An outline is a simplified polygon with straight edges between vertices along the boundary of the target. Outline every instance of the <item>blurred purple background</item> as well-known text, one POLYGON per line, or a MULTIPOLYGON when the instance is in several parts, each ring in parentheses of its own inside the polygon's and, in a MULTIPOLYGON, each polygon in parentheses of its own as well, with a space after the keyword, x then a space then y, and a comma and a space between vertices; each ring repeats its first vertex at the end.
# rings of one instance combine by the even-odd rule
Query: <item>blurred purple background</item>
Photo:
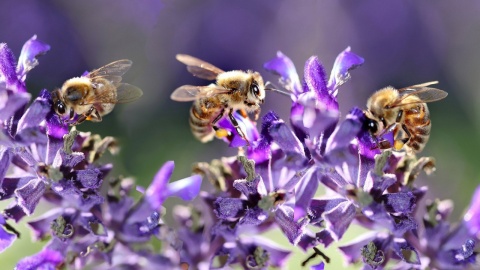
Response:
MULTIPOLYGON (((168 160, 174 160, 177 166, 173 179, 189 176, 192 162, 209 160, 236 153, 235 149, 226 149, 226 145, 220 141, 204 144, 195 141, 188 128, 188 110, 191 104, 171 102, 168 95, 181 84, 208 84, 191 76, 175 58, 176 53, 187 53, 208 61, 223 69, 251 69, 263 72, 265 79, 276 82, 277 78, 263 70, 262 65, 280 50, 293 60, 301 75, 305 60, 312 55, 318 55, 327 70, 331 69, 335 56, 349 45, 355 53, 365 58, 365 65, 352 72, 352 79, 339 90, 340 106, 344 115, 354 106, 364 107, 367 97, 376 90, 387 85, 402 87, 434 80, 441 81, 438 87, 449 92, 448 98, 430 105, 433 127, 430 142, 422 154, 435 156, 438 168, 435 176, 421 178, 431 188, 430 196, 455 199, 457 217, 468 204, 472 192, 479 182, 480 171, 478 167, 480 114, 479 68, 480 56, 477 52, 480 41, 480 3, 472 1, 459 3, 451 0, 423 1, 320 1, 316 0, 294 1, 270 0, 266 1, 176 0, 166 1, 144 0, 62 1, 4 0, 0 2, 0 41, 8 43, 17 56, 25 41, 35 34, 43 41, 51 45, 51 51, 40 59, 40 65, 30 73, 27 84, 34 95, 43 88, 52 89, 61 85, 64 80, 118 59, 127 58, 133 60, 134 66, 123 80, 144 89, 144 98, 134 103, 120 106, 100 124, 84 123, 78 129, 120 137, 123 152, 115 160, 118 173, 135 176, 141 184, 149 182, 161 164, 168 160)), ((288 115, 289 99, 271 92, 263 109, 263 113, 273 109, 286 119, 288 115)))

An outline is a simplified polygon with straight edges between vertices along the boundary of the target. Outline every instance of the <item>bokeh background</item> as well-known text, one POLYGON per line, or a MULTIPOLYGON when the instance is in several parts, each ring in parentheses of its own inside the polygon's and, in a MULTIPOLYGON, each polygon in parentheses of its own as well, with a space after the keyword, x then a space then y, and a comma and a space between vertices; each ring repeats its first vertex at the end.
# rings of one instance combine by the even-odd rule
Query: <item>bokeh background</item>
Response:
MULTIPOLYGON (((99 124, 87 123, 81 125, 78 130, 118 137, 122 148, 120 155, 110 158, 115 162, 116 174, 134 176, 140 185, 147 185, 161 165, 168 160, 175 160, 176 169, 172 179, 179 179, 190 175, 192 163, 235 154, 235 149, 229 149, 221 140, 202 145, 194 139, 187 125, 189 103, 175 103, 169 99, 170 92, 182 84, 207 84, 190 75, 182 64, 175 60, 175 53, 187 53, 208 61, 223 69, 251 69, 263 72, 265 78, 275 82, 277 78, 263 70, 262 65, 280 50, 291 58, 302 75, 305 59, 316 54, 329 72, 338 53, 350 46, 354 52, 365 58, 365 64, 352 72, 352 80, 342 87, 339 94, 341 111, 345 114, 354 106, 364 107, 366 99, 374 91, 387 85, 402 87, 434 80, 441 81, 438 87, 449 92, 448 98, 430 105, 433 127, 430 141, 423 155, 436 157, 437 171, 433 177, 422 176, 421 180, 430 187, 429 197, 450 198, 455 202, 454 218, 460 218, 479 182, 480 84, 480 15, 480 2, 443 0, 429 1, 404 0, 400 1, 367 1, 269 0, 260 1, 230 0, 165 0, 102 0, 65 1, 61 0, 1 0, 0 5, 0 42, 6 42, 18 57, 24 42, 35 34, 43 41, 51 45, 51 51, 40 59, 40 65, 29 74, 27 85, 34 96, 43 88, 52 89, 60 86, 65 80, 118 59, 127 58, 134 61, 133 68, 124 76, 125 81, 144 89, 144 97, 137 102, 119 106, 99 124)), ((16 261, 23 256, 32 254, 42 245, 32 244, 26 230, 22 238, 8 251, 0 255, 1 269, 11 269, 16 261)), ((287 120, 289 112, 289 98, 270 93, 262 112, 274 110, 287 120)), ((334 262, 337 266, 328 269, 340 269, 342 264, 339 259, 334 262)))

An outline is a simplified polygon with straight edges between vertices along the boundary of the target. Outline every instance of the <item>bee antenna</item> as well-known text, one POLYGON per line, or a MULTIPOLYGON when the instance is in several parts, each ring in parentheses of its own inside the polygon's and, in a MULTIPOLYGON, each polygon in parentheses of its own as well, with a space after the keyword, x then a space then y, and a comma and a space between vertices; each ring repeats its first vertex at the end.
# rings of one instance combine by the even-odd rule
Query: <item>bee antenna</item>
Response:
POLYGON ((265 90, 276 92, 290 97, 290 93, 277 89, 274 84, 268 81, 267 81, 265 85, 265 90), (266 86, 271 85, 274 87, 276 88, 270 88, 266 86))

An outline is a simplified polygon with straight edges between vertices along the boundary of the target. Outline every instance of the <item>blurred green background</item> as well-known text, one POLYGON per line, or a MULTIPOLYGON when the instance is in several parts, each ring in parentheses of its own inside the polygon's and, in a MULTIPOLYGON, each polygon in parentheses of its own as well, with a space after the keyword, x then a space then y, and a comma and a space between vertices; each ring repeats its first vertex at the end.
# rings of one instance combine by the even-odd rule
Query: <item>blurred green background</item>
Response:
MULTIPOLYGON (((441 81, 438 87, 449 92, 448 98, 430 105, 433 125, 431 139, 422 155, 436 157, 438 169, 433 177, 422 176, 421 182, 430 186, 429 197, 450 198, 455 202, 454 218, 460 218, 479 180, 478 157, 480 146, 478 139, 480 130, 480 81, 479 70, 480 56, 477 52, 480 42, 480 1, 459 2, 448 0, 426 1, 405 0, 399 1, 370 1, 266 0, 262 1, 182 0, 157 1, 109 0, 98 1, 26 0, 22 1, 4 0, 0 3, 0 42, 6 42, 18 57, 23 42, 35 34, 43 41, 51 45, 51 51, 40 59, 40 65, 29 74, 27 85, 34 96, 43 88, 50 90, 60 86, 65 80, 118 59, 128 58, 134 61, 133 68, 124 76, 124 80, 143 89, 145 95, 139 101, 126 105, 119 105, 101 124, 87 123, 80 125, 78 130, 118 137, 122 148, 120 155, 112 158, 115 165, 114 175, 122 174, 135 177, 139 184, 146 186, 165 161, 174 159, 176 167, 172 180, 183 178, 190 175, 192 163, 237 153, 218 140, 204 145, 196 141, 191 134, 188 125, 188 103, 177 103, 170 100, 168 95, 177 87, 184 84, 207 84, 190 75, 182 64, 175 60, 175 53, 187 53, 208 61, 223 69, 251 69, 264 72, 261 66, 280 50, 292 59, 301 76, 305 59, 316 54, 329 72, 338 53, 350 46, 354 52, 365 58, 365 65, 352 72, 352 80, 340 89, 339 98, 343 116, 354 106, 364 107, 366 99, 374 91, 387 85, 402 87, 434 80, 441 81)), ((22 240, 0 256, 1 269, 10 269, 21 256, 33 254, 41 245, 32 245, 26 230, 22 240)), ((274 110, 287 120, 290 101, 281 95, 269 94, 262 111, 274 110)), ((277 81, 276 77, 267 73, 263 73, 266 80, 277 81)), ((342 263, 337 259, 332 269, 338 269, 342 263)))

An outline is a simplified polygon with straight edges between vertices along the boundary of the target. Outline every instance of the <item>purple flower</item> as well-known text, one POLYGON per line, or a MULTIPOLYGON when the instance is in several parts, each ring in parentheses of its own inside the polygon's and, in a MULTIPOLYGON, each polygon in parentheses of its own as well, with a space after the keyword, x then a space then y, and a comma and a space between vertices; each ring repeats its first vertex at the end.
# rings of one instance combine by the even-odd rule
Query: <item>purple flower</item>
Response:
POLYGON ((473 195, 471 203, 469 208, 464 216, 464 220, 465 224, 469 230, 472 235, 478 236, 480 232, 480 185, 475 191, 473 195))
POLYGON ((246 269, 263 269, 269 267, 282 267, 290 253, 289 251, 282 248, 273 242, 261 237, 243 237, 233 242, 226 242, 217 253, 216 256, 222 256, 226 257, 226 263, 222 265, 211 265, 216 268, 220 268, 229 265, 239 264, 246 269))
POLYGON ((15 269, 22 270, 45 269, 56 269, 61 265, 64 260, 64 256, 58 251, 45 248, 40 252, 32 256, 22 259, 17 265, 15 269))
POLYGON ((23 46, 17 67, 15 67, 15 57, 11 51, 5 43, 0 43, 0 121, 4 121, 10 118, 16 112, 26 105, 30 99, 30 95, 26 90, 25 82, 27 73, 38 64, 36 57, 43 54, 49 50, 49 46, 37 40, 35 35, 23 46))
POLYGON ((9 232, 5 229, 7 224, 3 216, 1 214, 0 216, 0 253, 4 250, 6 249, 13 244, 17 237, 17 235, 9 232))
MULTIPOLYGON (((0 194, 0 200, 11 200, 11 204, 0 216, 0 252, 9 247, 19 234, 7 221, 11 219, 18 221, 25 216, 35 214, 40 200, 56 206, 26 224, 32 229, 34 241, 52 238, 39 253, 21 260, 16 269, 50 269, 62 267, 101 269, 176 269, 181 268, 202 269, 240 267, 254 269, 286 266, 290 251, 257 235, 277 228, 293 246, 297 245, 306 251, 312 248, 315 252, 302 266, 319 254, 324 260, 310 269, 324 269, 330 260, 317 246, 329 247, 333 242, 340 241, 352 223, 368 228, 369 232, 338 248, 348 263, 362 263, 364 269, 423 269, 427 268, 462 269, 476 266, 478 238, 480 228, 478 204, 480 188, 476 190, 470 206, 461 223, 453 225, 448 221, 453 206, 449 200, 421 202, 429 188, 416 186, 415 180, 421 171, 430 172, 434 166, 432 158, 410 156, 403 152, 377 149, 376 139, 368 131, 363 111, 356 107, 341 119, 337 95, 340 87, 350 79, 350 71, 365 62, 348 48, 339 54, 329 76, 318 58, 313 56, 306 61, 303 81, 298 75, 292 61, 280 52, 263 66, 279 76, 281 85, 291 92, 292 104, 289 122, 272 111, 264 114, 260 133, 254 121, 234 112, 240 128, 250 142, 243 156, 227 158, 196 164, 193 176, 169 183, 175 166, 172 160, 164 164, 147 188, 136 186, 130 178, 106 178, 114 166, 102 163, 100 158, 105 151, 115 152, 116 140, 68 129, 52 109, 52 96, 45 90, 29 105, 30 96, 25 85, 26 74, 38 64, 37 57, 49 50, 49 46, 37 40, 35 36, 24 45, 17 64, 7 44, 0 44, 0 194), (172 195, 191 202, 200 192, 202 179, 201 174, 213 184, 210 192, 202 191, 199 199, 189 206, 177 206, 172 213, 177 225, 170 228, 164 218, 164 202, 172 195), (160 243, 161 248, 152 248, 152 240, 160 243), (318 194, 318 189, 323 186, 326 194, 318 194), (137 190, 141 198, 134 199, 137 190)), ((246 146, 246 142, 228 119, 222 119, 218 124, 222 131, 216 133, 232 147, 246 146)), ((393 132, 381 138, 393 141, 393 132)))
POLYGON ((160 207, 165 199, 171 196, 176 196, 181 198, 184 200, 191 200, 196 197, 200 189, 201 182, 201 178, 198 174, 169 184, 168 183, 174 168, 174 161, 169 161, 162 167, 156 175, 151 185, 147 189, 145 194, 148 201, 153 209, 156 209, 160 207))

